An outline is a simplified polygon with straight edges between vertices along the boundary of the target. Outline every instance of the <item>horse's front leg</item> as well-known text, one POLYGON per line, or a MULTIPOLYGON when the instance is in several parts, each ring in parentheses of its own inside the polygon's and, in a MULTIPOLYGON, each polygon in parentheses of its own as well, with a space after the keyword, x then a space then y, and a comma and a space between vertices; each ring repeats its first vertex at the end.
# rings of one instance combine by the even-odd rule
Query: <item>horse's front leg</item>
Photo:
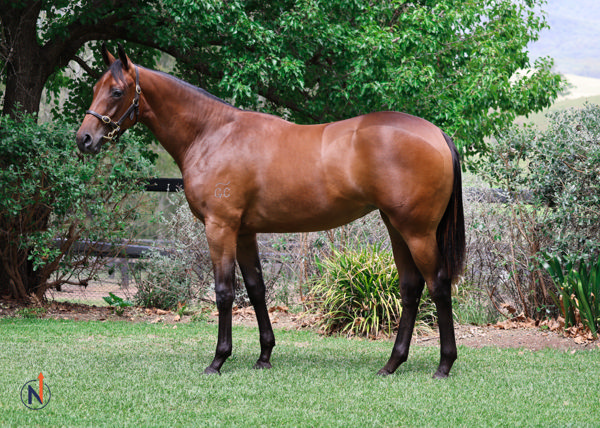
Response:
POLYGON ((238 237, 237 252, 237 261, 243 276, 248 295, 255 310, 259 331, 261 349, 261 353, 254 367, 258 369, 271 368, 270 358, 272 350, 275 345, 275 339, 269 317, 265 299, 265 288, 256 240, 256 234, 244 235, 238 237))
POLYGON ((232 306, 234 298, 234 287, 236 240, 237 231, 230 228, 222 226, 206 221, 206 234, 214 270, 216 303, 219 315, 218 326, 218 336, 215 356, 212 362, 205 370, 205 374, 220 374, 220 369, 232 352, 232 306))

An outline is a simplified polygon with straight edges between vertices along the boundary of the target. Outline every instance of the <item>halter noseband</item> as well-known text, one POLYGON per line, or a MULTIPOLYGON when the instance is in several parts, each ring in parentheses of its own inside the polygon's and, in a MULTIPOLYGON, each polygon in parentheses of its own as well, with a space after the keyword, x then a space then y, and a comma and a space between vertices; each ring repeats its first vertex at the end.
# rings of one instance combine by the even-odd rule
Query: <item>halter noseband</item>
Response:
POLYGON ((104 139, 110 140, 117 140, 124 131, 121 131, 121 125, 129 115, 132 120, 135 112, 136 122, 139 114, 139 100, 141 92, 141 88, 139 84, 139 71, 137 66, 134 66, 136 75, 136 85, 134 97, 130 106, 117 122, 115 122, 108 116, 99 114, 91 110, 87 110, 86 113, 96 117, 104 123, 113 127, 113 130, 106 135, 103 136, 104 139))

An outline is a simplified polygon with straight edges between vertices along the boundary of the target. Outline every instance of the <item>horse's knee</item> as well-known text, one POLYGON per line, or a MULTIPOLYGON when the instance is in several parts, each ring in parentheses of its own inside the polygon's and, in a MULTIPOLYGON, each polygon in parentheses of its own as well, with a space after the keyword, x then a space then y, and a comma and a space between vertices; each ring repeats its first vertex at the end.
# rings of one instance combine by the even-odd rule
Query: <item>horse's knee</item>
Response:
POLYGON ((217 308, 219 311, 231 309, 234 299, 234 294, 233 290, 229 287, 219 289, 215 289, 215 295, 217 308))

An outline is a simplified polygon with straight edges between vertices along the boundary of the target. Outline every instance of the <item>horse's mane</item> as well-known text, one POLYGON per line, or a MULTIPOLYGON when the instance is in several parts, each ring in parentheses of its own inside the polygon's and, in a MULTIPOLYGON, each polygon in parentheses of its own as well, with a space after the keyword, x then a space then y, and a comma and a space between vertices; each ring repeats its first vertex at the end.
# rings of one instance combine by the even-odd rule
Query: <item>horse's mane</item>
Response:
POLYGON ((205 96, 213 100, 234 108, 238 108, 203 89, 178 78, 162 71, 152 70, 154 72, 159 74, 164 77, 168 78, 177 84, 196 91, 205 96))
MULTIPOLYGON (((217 101, 226 105, 230 107, 237 108, 229 103, 201 88, 193 85, 167 73, 161 71, 146 69, 145 69, 156 73, 171 80, 177 84, 196 91, 205 96, 213 100, 217 101)), ((122 63, 120 59, 118 59, 112 63, 107 72, 110 72, 115 80, 122 83, 125 83, 125 76, 124 78, 122 63)), ((143 67, 137 66, 143 68, 143 67)))

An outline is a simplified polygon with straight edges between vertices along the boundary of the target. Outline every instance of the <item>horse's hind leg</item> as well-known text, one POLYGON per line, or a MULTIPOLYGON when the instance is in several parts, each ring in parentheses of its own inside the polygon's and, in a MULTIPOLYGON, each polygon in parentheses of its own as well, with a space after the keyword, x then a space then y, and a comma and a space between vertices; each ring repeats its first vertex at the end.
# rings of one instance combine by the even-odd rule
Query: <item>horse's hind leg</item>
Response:
POLYGON ((423 277, 417 268, 412 258, 410 251, 399 232, 391 225, 387 216, 383 213, 381 213, 389 232, 395 261, 399 273, 402 302, 402 312, 398 332, 391 355, 387 363, 377 374, 386 375, 393 373, 398 367, 402 363, 407 360, 413 331, 419 304, 424 286, 424 281, 423 277))
POLYGON ((439 378, 447 377, 452 366, 457 357, 457 352, 452 313, 451 288, 451 279, 444 270, 437 244, 435 233, 428 235, 409 238, 407 243, 417 266, 425 278, 430 295, 436 306, 440 339, 440 363, 434 377, 439 378))
POLYGON ((243 276, 245 285, 251 302, 254 307, 259 329, 261 352, 259 358, 254 367, 258 369, 267 368, 271 368, 270 358, 272 350, 275 345, 275 340, 266 305, 265 296, 265 287, 260 262, 255 234, 239 236, 237 248, 237 261, 243 276))
POLYGON ((414 234, 407 232, 402 237, 388 217, 382 215, 390 233, 396 263, 401 280, 401 288, 403 308, 398 335, 389 361, 379 373, 384 374, 393 373, 399 365, 406 360, 416 317, 418 305, 424 284, 423 278, 427 284, 430 295, 436 306, 440 336, 440 363, 434 377, 439 378, 447 377, 452 366, 457 357, 457 353, 452 315, 451 292, 451 280, 443 269, 434 230, 430 233, 414 234))

